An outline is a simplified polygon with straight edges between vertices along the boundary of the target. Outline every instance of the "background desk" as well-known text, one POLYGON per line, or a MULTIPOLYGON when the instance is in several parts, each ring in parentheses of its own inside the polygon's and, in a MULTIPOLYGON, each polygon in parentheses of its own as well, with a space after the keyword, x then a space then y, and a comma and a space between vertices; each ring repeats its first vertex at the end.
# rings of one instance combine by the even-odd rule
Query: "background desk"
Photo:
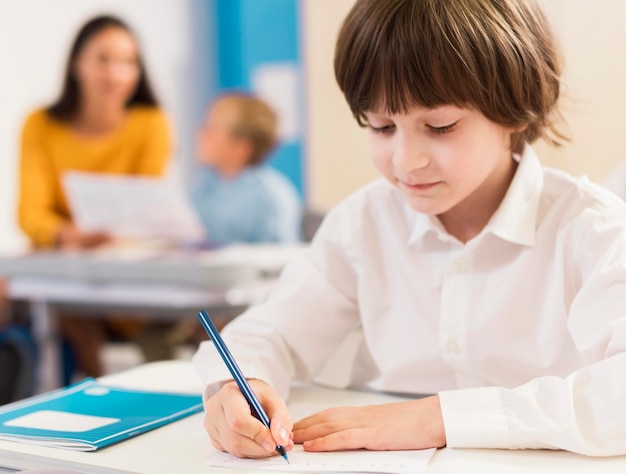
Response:
POLYGON ((7 281, 8 296, 12 299, 26 300, 30 303, 34 333, 42 350, 44 365, 42 373, 42 387, 47 390, 57 386, 58 360, 54 314, 61 310, 84 316, 91 316, 112 310, 149 318, 171 318, 192 317, 201 309, 208 309, 215 313, 241 310, 265 297, 274 280, 284 266, 304 245, 263 245, 235 245, 212 251, 190 251, 152 246, 119 246, 79 252, 37 252, 16 256, 0 256, 0 273, 7 281))
MULTIPOLYGON (((0 442, 0 469, 28 469, 46 467, 72 469, 88 473, 112 473, 116 474, 141 473, 163 474, 180 473, 190 474, 210 472, 233 473, 232 469, 209 468, 205 461, 213 450, 202 426, 203 414, 197 414, 140 436, 94 453, 81 453, 8 442, 0 442)), ((560 451, 529 451, 440 449, 432 458, 426 470, 425 474, 456 474, 460 473, 505 474, 597 474, 626 472, 626 456, 611 458, 590 458, 560 451)), ((201 389, 198 380, 189 363, 182 361, 171 361, 150 364, 122 373, 101 378, 103 382, 129 387, 159 390, 167 390, 174 386, 183 392, 199 393, 201 389)), ((359 405, 394 401, 399 398, 380 394, 328 389, 320 387, 295 387, 288 403, 292 415, 295 419, 328 406, 347 405, 359 405)), ((268 471, 246 471, 250 473, 268 471)))

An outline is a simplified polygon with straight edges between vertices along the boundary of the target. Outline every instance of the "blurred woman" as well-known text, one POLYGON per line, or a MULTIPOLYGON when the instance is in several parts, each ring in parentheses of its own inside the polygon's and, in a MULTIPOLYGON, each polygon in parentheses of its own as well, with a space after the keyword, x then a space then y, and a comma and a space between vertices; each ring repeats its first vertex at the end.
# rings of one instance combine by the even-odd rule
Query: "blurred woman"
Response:
MULTIPOLYGON (((130 175, 158 176, 164 173, 171 150, 171 138, 168 122, 151 89, 136 37, 121 19, 110 16, 99 16, 86 23, 78 33, 70 52, 61 93, 53 104, 29 115, 22 130, 18 215, 20 226, 36 247, 69 248, 91 248, 111 239, 103 232, 82 232, 74 225, 62 187, 62 175, 69 170, 130 175)), ((61 330, 76 357, 79 367, 86 375, 99 376, 102 372, 98 351, 104 336, 103 325, 94 319, 64 316, 60 320, 61 330)), ((124 322, 112 326, 130 336, 140 326, 124 322)))

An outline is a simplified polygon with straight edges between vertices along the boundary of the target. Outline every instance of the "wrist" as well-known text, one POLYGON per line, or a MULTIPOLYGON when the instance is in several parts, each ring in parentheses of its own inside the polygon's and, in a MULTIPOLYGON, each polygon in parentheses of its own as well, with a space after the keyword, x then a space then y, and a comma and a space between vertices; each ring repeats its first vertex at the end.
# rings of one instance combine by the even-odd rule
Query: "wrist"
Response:
POLYGON ((445 447, 447 444, 447 440, 439 396, 435 395, 426 399, 430 405, 428 411, 431 413, 429 431, 432 442, 432 446, 438 448, 445 447))

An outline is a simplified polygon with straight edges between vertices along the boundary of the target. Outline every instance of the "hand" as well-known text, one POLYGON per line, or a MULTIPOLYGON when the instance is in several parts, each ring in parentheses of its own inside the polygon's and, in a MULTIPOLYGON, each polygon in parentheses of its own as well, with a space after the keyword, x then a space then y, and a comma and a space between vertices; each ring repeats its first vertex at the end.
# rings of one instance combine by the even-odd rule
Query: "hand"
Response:
POLYGON ((277 444, 283 446, 288 450, 293 449, 293 442, 290 437, 293 424, 284 402, 270 386, 261 380, 251 379, 249 383, 264 409, 270 420, 271 432, 256 418, 252 415, 249 405, 235 382, 225 383, 220 390, 204 402, 205 410, 204 426, 214 447, 222 451, 230 452, 238 457, 255 458, 267 457, 278 454, 275 449, 277 444))
POLYGON ((68 223, 63 224, 57 233, 57 242, 60 248, 64 249, 69 248, 89 249, 110 241, 111 237, 107 233, 99 231, 91 232, 82 232, 76 228, 73 224, 68 222, 68 223))
POLYGON ((361 407, 341 407, 329 409, 305 418, 294 425, 293 438, 295 443, 302 443, 305 451, 331 451, 355 449, 382 450, 410 450, 445 446, 446 438, 438 395, 417 400, 361 407))

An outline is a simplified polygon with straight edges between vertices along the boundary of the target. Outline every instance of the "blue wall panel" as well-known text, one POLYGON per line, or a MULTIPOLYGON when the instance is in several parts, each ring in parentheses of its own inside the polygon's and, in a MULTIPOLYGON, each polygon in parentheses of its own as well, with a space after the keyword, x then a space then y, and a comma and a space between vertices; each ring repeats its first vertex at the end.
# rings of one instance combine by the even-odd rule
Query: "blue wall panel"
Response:
MULTIPOLYGON (((217 35, 216 94, 231 89, 252 91, 252 76, 256 68, 274 63, 294 65, 301 72, 299 25, 299 0, 215 0, 215 9, 217 28, 217 35)), ((279 145, 270 158, 270 164, 289 177, 301 194, 304 195, 303 156, 303 109, 304 105, 302 89, 300 86, 297 108, 300 124, 300 136, 279 145)))

